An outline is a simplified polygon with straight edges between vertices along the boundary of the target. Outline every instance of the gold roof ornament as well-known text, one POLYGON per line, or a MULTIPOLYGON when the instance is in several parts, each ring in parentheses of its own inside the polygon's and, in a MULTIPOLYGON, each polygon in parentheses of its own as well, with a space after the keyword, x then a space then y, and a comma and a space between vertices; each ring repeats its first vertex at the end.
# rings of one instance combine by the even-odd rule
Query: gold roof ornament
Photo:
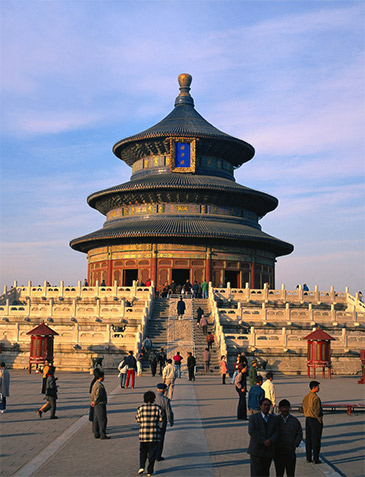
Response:
POLYGON ((178 75, 178 81, 180 88, 180 92, 178 96, 175 101, 175 106, 182 104, 186 105, 187 104, 194 106, 194 102, 189 92, 190 90, 190 86, 192 82, 192 76, 189 74, 185 73, 178 75))

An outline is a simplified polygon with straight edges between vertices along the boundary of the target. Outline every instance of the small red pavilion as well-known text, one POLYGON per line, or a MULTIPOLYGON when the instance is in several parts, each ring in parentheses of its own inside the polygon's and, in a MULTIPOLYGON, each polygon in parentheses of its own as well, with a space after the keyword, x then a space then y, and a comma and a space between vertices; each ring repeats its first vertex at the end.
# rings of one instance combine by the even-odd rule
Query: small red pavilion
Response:
POLYGON ((315 368, 322 368, 322 377, 325 378, 325 368, 328 367, 328 375, 331 380, 331 346, 330 342, 335 339, 318 327, 315 331, 303 338, 308 341, 307 356, 307 375, 309 378, 310 372, 310 368, 314 369, 313 370, 312 375, 314 379, 316 373, 315 368))
POLYGON ((32 330, 27 333, 27 335, 31 335, 30 355, 29 360, 29 365, 28 370, 30 375, 32 364, 35 364, 37 369, 40 364, 45 364, 45 360, 52 364, 54 359, 53 352, 54 336, 59 334, 43 323, 38 326, 32 330))

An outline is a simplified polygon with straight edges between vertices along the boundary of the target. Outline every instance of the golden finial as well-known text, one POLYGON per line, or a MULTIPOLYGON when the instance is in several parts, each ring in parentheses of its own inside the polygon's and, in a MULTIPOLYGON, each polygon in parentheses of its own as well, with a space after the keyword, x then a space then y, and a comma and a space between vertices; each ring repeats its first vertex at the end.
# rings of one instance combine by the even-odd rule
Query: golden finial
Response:
POLYGON ((192 76, 189 74, 185 73, 178 75, 178 82, 180 87, 180 91, 179 95, 176 99, 175 104, 175 106, 179 104, 189 104, 194 105, 193 99, 190 95, 189 90, 190 92, 190 87, 192 80, 192 76))

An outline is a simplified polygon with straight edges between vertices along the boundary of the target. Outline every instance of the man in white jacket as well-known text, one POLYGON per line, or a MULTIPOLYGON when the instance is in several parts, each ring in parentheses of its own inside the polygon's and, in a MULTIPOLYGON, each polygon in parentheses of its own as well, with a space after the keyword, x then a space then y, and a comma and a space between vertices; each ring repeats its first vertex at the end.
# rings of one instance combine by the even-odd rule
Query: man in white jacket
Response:
POLYGON ((171 359, 167 359, 167 364, 164 368, 162 378, 163 376, 163 381, 166 385, 167 387, 167 391, 166 393, 168 398, 171 400, 173 396, 174 387, 174 383, 176 378, 176 373, 175 368, 172 364, 172 360, 171 359))
POLYGON ((266 375, 266 380, 261 386, 265 393, 265 398, 269 399, 271 401, 272 405, 270 411, 271 415, 274 411, 276 403, 275 394, 275 388, 273 382, 272 384, 273 378, 273 373, 269 371, 266 375))

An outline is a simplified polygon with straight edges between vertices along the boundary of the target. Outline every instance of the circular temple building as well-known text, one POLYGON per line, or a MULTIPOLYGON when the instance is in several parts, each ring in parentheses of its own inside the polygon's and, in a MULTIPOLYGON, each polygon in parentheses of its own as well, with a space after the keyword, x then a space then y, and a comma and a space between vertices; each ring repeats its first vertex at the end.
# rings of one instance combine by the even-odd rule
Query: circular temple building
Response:
POLYGON ((229 281, 233 287, 263 288, 265 282, 271 289, 275 287, 275 257, 292 253, 293 246, 263 232, 258 220, 278 206, 278 200, 270 195, 235 183, 234 170, 253 158, 255 151, 251 145, 216 129, 195 110, 193 99, 189 93, 192 76, 183 73, 179 78, 180 92, 171 113, 156 125, 140 133, 121 140, 113 148, 114 154, 132 168, 131 181, 91 194, 87 200, 89 205, 107 217, 102 229, 70 241, 71 248, 88 254, 88 281, 90 286, 103 282, 107 285, 130 286, 134 280, 145 283, 149 279, 153 280, 157 289, 161 290, 164 283, 174 280, 177 284, 211 281, 214 286, 222 286, 229 281))

